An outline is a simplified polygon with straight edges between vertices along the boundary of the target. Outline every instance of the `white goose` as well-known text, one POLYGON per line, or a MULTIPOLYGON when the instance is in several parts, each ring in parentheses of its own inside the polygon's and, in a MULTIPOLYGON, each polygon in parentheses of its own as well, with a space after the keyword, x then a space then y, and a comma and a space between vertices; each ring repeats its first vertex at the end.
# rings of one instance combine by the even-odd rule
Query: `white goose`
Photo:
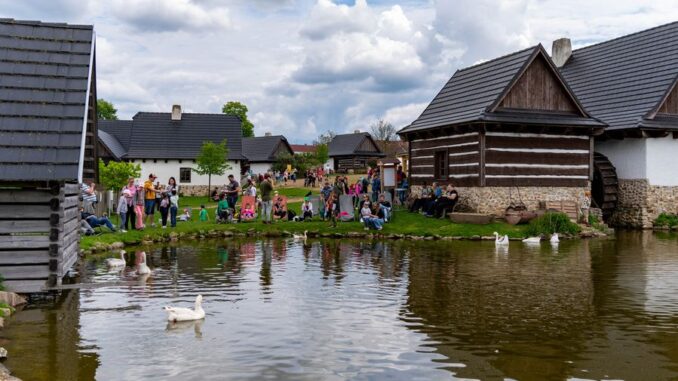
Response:
POLYGON ((143 262, 139 264, 136 271, 138 275, 144 275, 151 274, 151 270, 147 264, 146 261, 146 253, 142 251, 143 252, 140 252, 141 256, 142 254, 143 262))
POLYGON ((554 232, 551 237, 550 239, 550 243, 553 244, 557 244, 559 243, 559 239, 558 234, 554 232))
POLYGON ((540 236, 536 236, 534 237, 529 237, 522 240, 523 243, 532 244, 538 244, 541 242, 541 238, 540 236))
POLYGON ((501 238, 497 232, 494 232, 495 240, 495 245, 508 245, 509 243, 509 239, 508 235, 505 235, 502 237, 501 238))
POLYGON ((124 267, 126 266, 126 262, 124 257, 125 251, 126 250, 121 250, 120 253, 120 258, 107 258, 106 260, 106 264, 107 266, 112 268, 119 267, 124 267))
POLYGON ((293 238, 299 240, 304 240, 304 242, 307 238, 307 230, 305 230, 303 234, 304 235, 297 234, 293 234, 293 238))
POLYGON ((167 306, 163 308, 168 314, 168 321, 174 322, 185 321, 199 320, 205 318, 205 312, 202 308, 202 296, 197 294, 195 302, 194 309, 179 307, 175 307, 167 306))

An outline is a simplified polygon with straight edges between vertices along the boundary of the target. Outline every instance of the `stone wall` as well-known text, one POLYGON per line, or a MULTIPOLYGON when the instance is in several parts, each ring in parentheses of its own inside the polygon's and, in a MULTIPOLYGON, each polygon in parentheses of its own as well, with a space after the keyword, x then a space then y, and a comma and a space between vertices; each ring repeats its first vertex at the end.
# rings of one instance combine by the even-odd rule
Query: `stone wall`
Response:
MULTIPOLYGON (((208 193, 208 189, 209 189, 207 185, 179 185, 179 189, 181 196, 204 196, 206 197, 208 193)), ((216 186, 217 185, 212 185, 213 190, 216 186)))
MULTIPOLYGON (((591 189, 587 187, 519 187, 520 197, 516 188, 502 187, 456 187, 459 194, 459 204, 458 211, 467 211, 486 214, 494 214, 501 217, 511 202, 518 203, 521 199, 529 210, 538 210, 540 201, 573 201, 578 203, 583 199, 585 192, 591 189)), ((421 191, 421 186, 412 185, 412 191, 417 192, 421 191)))
POLYGON ((619 179, 619 184, 618 205, 616 210, 611 219, 610 224, 614 226, 634 228, 652 228, 654 220, 662 213, 678 213, 678 186, 656 186, 650 185, 646 179, 619 179))

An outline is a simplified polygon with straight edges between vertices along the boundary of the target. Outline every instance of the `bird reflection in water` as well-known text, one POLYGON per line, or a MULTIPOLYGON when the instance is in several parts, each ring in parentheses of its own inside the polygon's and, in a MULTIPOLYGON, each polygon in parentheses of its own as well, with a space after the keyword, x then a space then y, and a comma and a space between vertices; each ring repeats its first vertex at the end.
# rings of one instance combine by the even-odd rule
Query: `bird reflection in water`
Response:
POLYGON ((203 337, 202 331, 202 327, 204 320, 200 319, 202 320, 173 322, 171 321, 167 322, 166 331, 169 334, 180 334, 189 331, 192 327, 194 332, 195 338, 200 339, 203 337))

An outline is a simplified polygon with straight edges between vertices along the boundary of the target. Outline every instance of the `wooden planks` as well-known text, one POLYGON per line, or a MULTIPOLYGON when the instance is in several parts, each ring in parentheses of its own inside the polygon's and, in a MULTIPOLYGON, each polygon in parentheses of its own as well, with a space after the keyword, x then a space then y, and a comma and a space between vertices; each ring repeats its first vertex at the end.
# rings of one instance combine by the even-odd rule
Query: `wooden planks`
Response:
POLYGON ((42 249, 40 250, 6 250, 0 251, 0 265, 33 264, 47 264, 49 260, 49 253, 47 249, 42 249))
POLYGON ((50 225, 49 220, 0 220, 0 234, 23 233, 48 233, 50 230, 50 225))
POLYGON ((0 204, 8 204, 29 203, 34 204, 39 203, 48 204, 50 200, 53 196, 47 190, 38 190, 6 189, 4 190, 0 189, 0 204))
POLYGON ((50 273, 48 265, 44 264, 37 265, 0 265, 0 272, 5 280, 20 279, 39 279, 37 280, 46 279, 50 273))

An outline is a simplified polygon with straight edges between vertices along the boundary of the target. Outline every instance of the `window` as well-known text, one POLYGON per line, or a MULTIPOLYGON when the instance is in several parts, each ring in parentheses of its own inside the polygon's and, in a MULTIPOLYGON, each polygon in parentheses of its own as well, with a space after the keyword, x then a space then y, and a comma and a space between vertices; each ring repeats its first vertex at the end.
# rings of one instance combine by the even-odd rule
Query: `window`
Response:
POLYGON ((440 180, 447 180, 448 172, 448 156, 447 151, 436 151, 434 155, 434 175, 435 179, 440 180))
POLYGON ((180 183, 190 183, 191 181, 191 175, 192 169, 190 168, 180 168, 180 183))

